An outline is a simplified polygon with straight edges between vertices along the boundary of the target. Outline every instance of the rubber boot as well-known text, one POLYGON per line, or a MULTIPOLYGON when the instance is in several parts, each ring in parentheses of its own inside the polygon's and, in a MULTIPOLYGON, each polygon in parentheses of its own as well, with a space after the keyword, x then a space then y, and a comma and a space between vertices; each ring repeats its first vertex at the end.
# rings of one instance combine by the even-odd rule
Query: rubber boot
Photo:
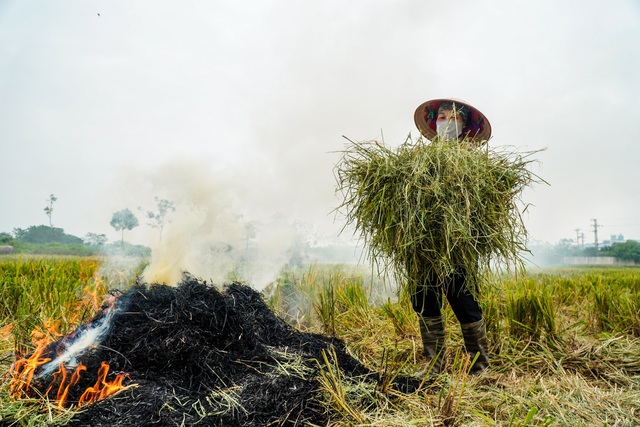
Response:
POLYGON ((424 370, 416 373, 416 376, 423 377, 426 375, 437 375, 441 373, 443 369, 443 365, 445 346, 445 332, 444 323, 442 317, 426 317, 418 316, 419 320, 420 330, 424 350, 424 354, 427 360, 427 364, 424 370))
POLYGON ((466 351, 470 356, 472 361, 479 352, 479 354, 477 359, 470 369, 470 374, 477 374, 485 370, 489 367, 488 348, 484 318, 476 322, 465 324, 461 324, 461 327, 466 351))

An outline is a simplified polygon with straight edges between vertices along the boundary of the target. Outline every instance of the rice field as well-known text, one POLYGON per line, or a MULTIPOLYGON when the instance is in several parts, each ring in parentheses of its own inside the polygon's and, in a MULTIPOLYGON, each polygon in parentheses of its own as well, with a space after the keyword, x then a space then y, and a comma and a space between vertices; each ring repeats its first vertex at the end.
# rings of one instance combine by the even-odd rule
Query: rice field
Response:
MULTIPOLYGON (((340 366, 330 352, 325 355, 319 381, 323 388, 323 398, 333 426, 633 426, 640 424, 640 268, 585 268, 533 270, 520 277, 494 277, 481 297, 488 331, 492 368, 479 376, 466 376, 461 333, 451 311, 446 308, 448 371, 409 394, 391 388, 389 379, 410 375, 424 368, 417 319, 408 302, 397 298, 393 289, 371 276, 369 269, 343 265, 311 265, 295 270, 283 270, 277 280, 264 290, 264 298, 274 311, 298 329, 342 338, 351 354, 380 376, 378 385, 344 379, 340 374, 340 366)), ((0 376, 0 425, 34 426, 66 425, 75 409, 62 409, 42 399, 13 399, 9 394, 8 373, 15 354, 27 354, 38 340, 57 338, 94 316, 104 295, 114 288, 122 289, 132 285, 144 266, 124 262, 109 265, 101 258, 25 258, 14 256, 0 258, 1 293, 0 298, 0 376)))

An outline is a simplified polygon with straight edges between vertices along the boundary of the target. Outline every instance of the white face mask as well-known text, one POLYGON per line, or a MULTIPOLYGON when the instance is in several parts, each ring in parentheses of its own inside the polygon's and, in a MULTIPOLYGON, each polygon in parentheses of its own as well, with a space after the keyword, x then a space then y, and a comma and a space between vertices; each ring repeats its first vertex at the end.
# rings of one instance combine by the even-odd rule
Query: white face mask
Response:
POLYGON ((457 140, 458 136, 462 133, 463 128, 463 124, 459 122, 451 120, 441 122, 437 122, 436 125, 437 133, 440 138, 444 140, 457 140))

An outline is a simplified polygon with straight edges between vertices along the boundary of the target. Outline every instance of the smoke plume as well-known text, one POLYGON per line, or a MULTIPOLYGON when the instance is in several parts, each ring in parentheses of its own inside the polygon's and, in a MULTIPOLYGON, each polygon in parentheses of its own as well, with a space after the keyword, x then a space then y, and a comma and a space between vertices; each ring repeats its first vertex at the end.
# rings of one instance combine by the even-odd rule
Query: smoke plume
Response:
POLYGON ((129 171, 125 174, 126 202, 131 207, 141 206, 140 227, 144 232, 145 243, 152 248, 151 260, 143 275, 145 282, 173 285, 179 283, 184 272, 217 283, 232 280, 246 281, 261 289, 277 276, 280 270, 292 257, 301 245, 301 238, 297 232, 292 219, 268 204, 267 196, 260 192, 256 181, 239 172, 217 171, 207 162, 188 159, 177 159, 150 172, 129 171), (155 210, 154 197, 170 201, 175 208, 167 217, 162 230, 149 226, 143 213, 155 210))

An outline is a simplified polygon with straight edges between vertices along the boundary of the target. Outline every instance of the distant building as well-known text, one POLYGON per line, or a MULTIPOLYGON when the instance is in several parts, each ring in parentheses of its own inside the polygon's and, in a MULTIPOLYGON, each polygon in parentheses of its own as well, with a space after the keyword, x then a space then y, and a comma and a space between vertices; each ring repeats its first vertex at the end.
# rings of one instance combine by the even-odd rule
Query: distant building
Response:
POLYGON ((633 261, 628 261, 620 260, 614 257, 605 256, 599 257, 584 257, 577 256, 573 257, 562 257, 562 264, 567 265, 597 265, 620 266, 632 266, 636 265, 633 261))
POLYGON ((626 240, 622 234, 617 234, 619 235, 611 235, 610 240, 605 240, 602 242, 602 246, 610 246, 615 243, 622 243, 626 242, 626 240))

